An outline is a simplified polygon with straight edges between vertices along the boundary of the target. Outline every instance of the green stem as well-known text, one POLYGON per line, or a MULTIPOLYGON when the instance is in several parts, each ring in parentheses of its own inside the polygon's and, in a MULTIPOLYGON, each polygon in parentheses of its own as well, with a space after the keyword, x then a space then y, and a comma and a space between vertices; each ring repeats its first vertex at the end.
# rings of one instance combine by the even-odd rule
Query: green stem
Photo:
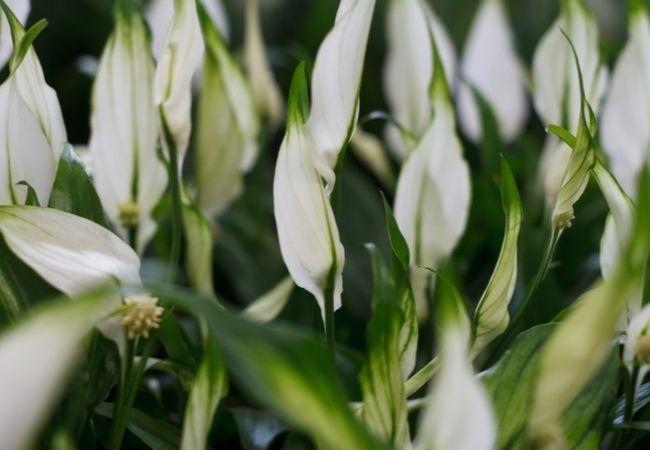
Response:
POLYGON ((628 423, 633 419, 636 390, 636 379, 639 371, 638 367, 635 367, 630 375, 628 372, 625 381, 625 390, 626 398, 623 423, 628 423))
POLYGON ((134 344, 133 340, 127 339, 125 353, 121 371, 120 383, 118 389, 117 399, 114 405, 113 418, 111 425, 111 431, 108 448, 110 450, 119 450, 124 433, 124 428, 121 423, 127 424, 124 416, 128 416, 128 411, 126 398, 127 398, 133 366, 134 344))
POLYGON ((333 361, 335 361, 335 329, 334 306, 334 282, 330 282, 325 290, 324 297, 325 316, 324 319, 324 329, 327 346, 333 361))
POLYGON ((146 368, 147 361, 153 350, 154 339, 150 339, 146 342, 138 364, 134 371, 133 364, 133 359, 135 346, 133 340, 129 340, 127 344, 127 367, 128 373, 122 374, 128 376, 128 378, 123 378, 118 395, 118 400, 115 406, 112 425, 112 431, 109 443, 109 450, 119 450, 121 446, 131 412, 139 387, 141 380, 146 368))
POLYGON ((169 171, 169 185, 172 203, 172 209, 171 213, 172 221, 172 231, 171 248, 167 279, 170 282, 174 282, 180 261, 180 255, 183 223, 182 222, 182 207, 180 178, 181 179, 178 157, 178 150, 172 134, 168 127, 163 111, 161 109, 160 113, 163 133, 168 153, 169 163, 168 167, 169 171))
POLYGON ((433 376, 437 370, 439 365, 437 356, 428 363, 417 372, 408 379, 405 384, 405 392, 407 398, 412 395, 416 392, 430 380, 433 376))
POLYGON ((530 307, 533 296, 546 276, 550 267, 557 245, 561 235, 561 230, 553 228, 551 234, 546 250, 540 265, 531 283, 521 304, 509 325, 507 330, 498 340, 493 351, 487 361, 488 366, 494 363, 497 356, 500 355, 503 348, 516 331, 517 327, 530 307))

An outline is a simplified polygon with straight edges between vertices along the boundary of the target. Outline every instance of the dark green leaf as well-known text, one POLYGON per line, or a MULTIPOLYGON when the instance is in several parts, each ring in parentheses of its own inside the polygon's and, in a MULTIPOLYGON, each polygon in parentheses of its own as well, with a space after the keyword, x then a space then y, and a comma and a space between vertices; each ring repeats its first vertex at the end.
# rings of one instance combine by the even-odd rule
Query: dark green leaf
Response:
POLYGON ((53 187, 48 206, 91 220, 100 225, 109 228, 108 222, 104 214, 100 200, 81 160, 69 144, 65 144, 60 157, 53 187))
POLYGON ((27 194, 26 199, 24 204, 27 206, 40 206, 40 203, 36 193, 32 186, 27 182, 25 181, 21 181, 15 184, 27 187, 27 194))

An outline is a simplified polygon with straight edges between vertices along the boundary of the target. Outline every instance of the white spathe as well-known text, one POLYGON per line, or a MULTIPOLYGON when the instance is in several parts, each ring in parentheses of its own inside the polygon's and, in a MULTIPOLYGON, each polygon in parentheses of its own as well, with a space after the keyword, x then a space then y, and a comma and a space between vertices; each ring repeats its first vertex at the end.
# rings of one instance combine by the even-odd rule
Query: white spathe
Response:
POLYGON ((115 279, 125 286, 137 286, 141 284, 139 274, 140 262, 136 253, 117 236, 96 223, 72 214, 49 208, 24 206, 0 206, 0 232, 12 252, 51 285, 68 296, 73 296, 115 279))
POLYGON ((137 227, 136 248, 141 253, 158 227, 152 216, 152 212, 167 186, 167 171, 157 156, 157 145, 159 133, 158 111, 153 96, 154 63, 149 48, 148 33, 140 17, 134 13, 118 13, 115 29, 108 41, 101 57, 92 95, 91 135, 88 149, 94 164, 93 176, 96 188, 108 217, 121 237, 126 240, 129 232, 121 223, 120 216, 123 206, 130 203, 137 206, 137 227))
MULTIPOLYGON (((191 86, 193 74, 199 65, 204 51, 204 45, 197 10, 196 0, 174 0, 174 13, 172 25, 167 35, 165 48, 157 64, 154 80, 154 98, 161 111, 161 118, 167 127, 175 146, 180 166, 181 166, 188 147, 191 129, 191 109, 192 97, 191 86)), ((168 144, 167 139, 163 139, 163 143, 168 144)))
MULTIPOLYGON (((391 0, 388 6, 386 23, 388 48, 384 70, 384 91, 392 114, 396 121, 416 138, 420 137, 429 123, 431 115, 429 96, 429 87, 433 74, 433 50, 429 36, 433 35, 442 61, 446 77, 453 87, 456 73, 456 59, 455 50, 446 30, 428 3, 418 0, 391 0)), ((411 149, 395 126, 388 124, 386 130, 386 136, 391 150, 402 161, 411 149)))
MULTIPOLYGON (((369 31, 376 0, 341 0, 338 8, 334 26, 325 38, 318 51, 314 66, 311 85, 311 107, 306 127, 313 140, 316 151, 326 166, 333 169, 336 164, 339 153, 350 138, 358 115, 358 96, 369 31)), ((327 179, 330 175, 326 168, 321 168, 322 175, 327 179)), ((332 185, 333 179, 328 179, 328 184, 332 185)))
POLYGON ((463 157, 463 150, 455 129, 454 112, 445 92, 438 91, 434 96, 433 104, 434 114, 430 124, 404 164, 398 180, 394 206, 396 220, 409 246, 411 258, 413 288, 420 313, 426 304, 426 280, 429 276, 429 272, 421 267, 435 269, 451 254, 465 230, 469 211, 471 191, 469 169, 463 157))
POLYGON ((11 75, 0 87, 0 134, 3 138, 0 147, 0 204, 24 204, 27 196, 27 186, 16 184, 25 181, 33 188, 40 203, 47 204, 54 180, 57 162, 46 137, 37 119, 20 93, 15 75, 11 75))
POLYGON ((65 387, 64 384, 74 367, 75 360, 84 349, 84 339, 97 323, 108 316, 113 310, 113 303, 104 302, 102 296, 83 298, 76 302, 58 302, 34 314, 17 326, 6 331, 0 335, 0 397, 3 401, 0 405, 0 450, 10 450, 31 448, 48 416, 65 387))
POLYGON ((333 212, 321 178, 314 164, 315 145, 311 137, 301 124, 289 123, 286 135, 280 149, 276 165, 273 190, 274 200, 274 211, 280 246, 284 261, 295 283, 310 292, 316 299, 324 316, 325 306, 325 290, 330 282, 333 282, 334 309, 341 307, 342 279, 342 272, 344 264, 344 250, 341 243, 333 212))
POLYGON ((647 124, 650 120, 650 21, 647 11, 643 8, 638 8, 631 14, 629 28, 629 38, 617 61, 612 77, 610 88, 603 106, 600 128, 602 145, 609 156, 612 171, 627 193, 632 196, 636 195, 639 172, 649 157, 650 139, 650 128, 647 124))
MULTIPOLYGON (((562 126, 575 134, 582 109, 578 74, 571 48, 562 30, 567 34, 575 48, 583 77, 586 99, 597 115, 607 83, 608 74, 605 66, 601 66, 597 25, 593 17, 580 0, 569 0, 562 3, 562 10, 560 15, 541 39, 534 54, 532 71, 534 102, 538 114, 545 125, 552 124, 562 126)), ((547 206, 552 209, 569 158, 568 154, 561 156, 557 154, 568 149, 559 145, 554 137, 547 138, 555 143, 547 142, 540 169, 539 178, 547 200, 547 206)))
POLYGON ((280 124, 284 108, 282 95, 273 75, 266 55, 260 20, 260 0, 246 0, 246 29, 244 45, 244 55, 248 78, 251 86, 254 99, 259 112, 266 117, 272 127, 276 127, 280 124))
POLYGON ((519 135, 525 125, 529 110, 523 70, 516 52, 514 38, 502 0, 483 0, 472 24, 465 46, 460 69, 462 75, 457 99, 459 123, 464 133, 475 143, 482 140, 482 128, 480 111, 471 87, 478 91, 490 107, 497 123, 501 139, 505 142, 509 142, 519 135))

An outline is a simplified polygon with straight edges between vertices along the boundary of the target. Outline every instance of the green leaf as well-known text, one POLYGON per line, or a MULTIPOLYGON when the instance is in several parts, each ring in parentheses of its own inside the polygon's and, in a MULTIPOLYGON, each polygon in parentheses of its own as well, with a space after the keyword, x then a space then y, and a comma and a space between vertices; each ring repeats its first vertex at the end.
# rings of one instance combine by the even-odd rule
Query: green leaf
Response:
POLYGON ((92 221, 106 228, 110 228, 102 207, 100 200, 81 160, 71 145, 65 144, 60 157, 52 191, 49 201, 49 207, 74 214, 92 221))
POLYGON ((281 433, 287 430, 286 426, 276 417, 264 411, 245 408, 233 408, 231 411, 237 423, 240 439, 244 450, 267 450, 275 438, 281 433))
POLYGON ((181 448, 185 450, 198 450, 206 448, 206 443, 217 407, 220 401, 228 393, 228 381, 221 357, 217 348, 212 342, 208 340, 204 350, 204 354, 193 382, 185 412, 181 448))
POLYGON ((27 206, 40 206, 40 204, 36 193, 32 186, 29 183, 25 181, 21 181, 15 184, 19 185, 26 186, 27 190, 27 194, 26 199, 24 204, 27 206))
MULTIPOLYGON (((152 449, 157 450, 178 450, 180 443, 180 430, 172 424, 166 421, 152 418, 144 412, 132 407, 127 425, 127 429, 152 449)), ((113 415, 113 404, 103 402, 94 411, 100 416, 111 419, 113 415)))
POLYGON ((186 245, 185 249, 186 253, 185 257, 187 274, 190 280, 190 285, 199 292, 215 297, 214 288, 212 260, 213 254, 213 234, 212 227, 210 223, 195 206, 185 199, 182 206, 182 210, 183 228, 185 233, 186 245))
POLYGON ((264 405, 277 413, 288 423, 310 435, 322 450, 340 449, 342 445, 361 450, 372 450, 385 448, 376 441, 352 414, 332 364, 331 358, 321 341, 291 327, 255 324, 224 310, 214 303, 199 297, 166 287, 149 286, 172 304, 190 311, 205 320, 210 336, 219 347, 229 372, 237 375, 233 380, 264 405))
POLYGON ((403 377, 406 378, 414 370, 419 330, 415 298, 410 285, 409 270, 409 263, 410 259, 408 245, 400 230, 391 208, 382 193, 388 235, 393 255, 391 269, 392 277, 395 290, 395 297, 398 301, 404 318, 400 332, 400 361, 403 377))
POLYGON ((483 379, 487 391, 491 398, 499 429, 497 449, 509 448, 513 443, 523 437, 532 393, 532 384, 536 371, 537 362, 539 358, 539 350, 555 328, 555 324, 546 324, 534 327, 518 335, 510 348, 498 362, 484 374, 483 379))
POLYGON ((476 356, 496 337, 505 331, 509 322, 508 307, 514 292, 517 276, 517 247, 522 217, 522 208, 515 180, 511 170, 506 160, 502 157, 501 164, 501 180, 502 204, 505 217, 505 231, 499 256, 492 275, 484 292, 476 307, 473 326, 474 343, 472 349, 472 356, 476 356))
POLYGON ((374 245, 368 243, 367 247, 372 261, 374 286, 373 291, 373 316, 367 328, 367 337, 368 347, 366 361, 359 376, 363 395, 363 418, 367 425, 377 435, 392 443, 397 448, 403 448, 409 440, 406 399, 400 364, 400 331, 404 323, 404 318, 399 305, 395 300, 394 290, 383 257, 374 245))
POLYGON ((557 125, 549 124, 547 127, 548 131, 555 135, 568 145, 569 147, 574 148, 576 144, 576 137, 569 131, 562 127, 557 125))

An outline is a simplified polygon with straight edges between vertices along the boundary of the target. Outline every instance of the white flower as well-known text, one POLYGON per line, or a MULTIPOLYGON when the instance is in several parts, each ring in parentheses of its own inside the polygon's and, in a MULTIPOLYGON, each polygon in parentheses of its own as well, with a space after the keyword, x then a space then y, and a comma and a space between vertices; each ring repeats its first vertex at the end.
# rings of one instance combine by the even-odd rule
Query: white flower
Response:
POLYGON ((612 171, 628 194, 635 196, 639 172, 649 157, 650 139, 650 129, 647 125, 650 120, 650 19, 642 2, 635 2, 633 8, 630 12, 629 38, 617 61, 612 77, 611 87, 603 106, 600 134, 603 146, 609 156, 612 171))
POLYGON ((329 185, 333 185, 333 179, 327 168, 331 169, 335 167, 340 152, 352 135, 358 112, 358 96, 366 48, 375 0, 341 0, 337 13, 334 26, 325 38, 318 51, 314 66, 311 87, 311 110, 305 127, 311 135, 316 151, 326 166, 318 169, 327 181, 329 185))
MULTIPOLYGON (((600 62, 597 25, 593 17, 580 0, 569 0, 561 3, 561 14, 542 38, 534 54, 532 71, 534 100, 536 110, 545 125, 552 124, 559 125, 569 130, 577 130, 582 108, 578 75, 571 49, 562 31, 566 32, 576 50, 583 76, 586 100, 597 114, 607 83, 607 70, 600 62)), ((558 190, 569 160, 570 149, 549 136, 551 142, 547 142, 540 166, 540 181, 544 190, 549 208, 553 207, 558 190)))
POLYGON ((252 168, 258 156, 259 148, 257 140, 259 136, 260 124, 251 89, 238 66, 230 55, 219 33, 206 17, 202 15, 201 20, 207 50, 204 64, 203 83, 199 106, 197 152, 198 204, 207 217, 212 217, 222 212, 241 191, 243 186, 243 174, 252 168))
MULTIPOLYGON (((428 93, 433 70, 433 51, 430 40, 432 33, 441 58, 447 80, 453 87, 456 70, 456 61, 455 50, 446 30, 427 2, 420 0, 391 0, 388 6, 386 23, 388 47, 384 72, 384 89, 390 110, 397 122, 418 139, 429 124, 431 113, 428 93)), ((391 149, 400 160, 406 157, 411 148, 394 125, 387 125, 386 136, 391 149)))
POLYGON ((475 376, 468 360, 468 345, 470 334, 470 325, 462 302, 454 288, 450 286, 448 281, 440 280, 437 316, 439 323, 438 344, 440 366, 432 384, 430 398, 422 417, 415 445, 416 450, 493 450, 496 440, 496 423, 488 397, 481 383, 475 376))
POLYGON ((502 0, 483 0, 470 29, 461 64, 461 82, 458 94, 458 109, 460 125, 466 135, 474 142, 479 142, 482 138, 481 119, 478 105, 471 88, 475 88, 491 108, 498 126, 501 139, 507 143, 518 136, 526 122, 528 114, 528 105, 524 81, 524 75, 514 45, 514 38, 502 0))
POLYGON ((314 159, 317 148, 314 140, 303 124, 305 111, 301 111, 301 102, 306 101, 306 82, 304 78, 304 66, 300 66, 295 75, 289 101, 287 124, 287 131, 281 146, 276 165, 273 188, 274 202, 274 212, 282 256, 295 283, 310 292, 316 299, 324 316, 325 312, 325 289, 332 289, 334 309, 338 309, 341 304, 342 282, 342 273, 344 262, 344 250, 341 244, 334 216, 323 183, 314 163, 314 159))
MULTIPOLYGON (((200 62, 204 47, 197 11, 197 5, 195 0, 174 0, 174 13, 172 25, 167 35, 165 49, 157 65, 154 80, 154 98, 161 111, 163 126, 169 133, 174 142, 180 166, 187 150, 191 129, 191 103, 192 99, 191 88, 192 77, 200 62)), ((166 137, 163 142, 168 145, 166 137)))
POLYGON ((422 137, 410 154, 403 167, 398 180, 394 206, 396 219, 410 249, 412 272, 412 283, 420 315, 425 312, 427 283, 430 273, 421 267, 435 269, 452 253, 464 231, 468 217, 470 198, 470 179, 468 166, 463 157, 463 150, 455 130, 454 112, 450 100, 443 74, 435 71, 434 76, 432 98, 433 116, 422 137))
POLYGON ((49 199, 56 169, 57 161, 52 153, 50 146, 36 118, 21 95, 16 82, 15 76, 10 76, 0 87, 0 135, 4 137, 0 145, 0 204, 24 204, 27 196, 27 186, 16 184, 23 181, 28 183, 34 190, 40 203, 45 205, 49 199))
POLYGON ((246 0, 246 30, 244 46, 246 69, 258 110, 267 117, 272 127, 276 127, 281 121, 284 106, 280 90, 273 76, 265 51, 259 15, 259 0, 246 0))
POLYGON ((158 112, 153 97, 154 64, 149 49, 148 33, 142 20, 134 9, 122 8, 117 13, 115 29, 109 39, 102 55, 94 85, 89 148, 94 167, 93 174, 96 187, 106 213, 123 239, 128 239, 130 227, 137 230, 136 241, 132 243, 141 253, 155 231, 156 225, 151 213, 167 186, 166 170, 156 154, 159 130, 158 112))

